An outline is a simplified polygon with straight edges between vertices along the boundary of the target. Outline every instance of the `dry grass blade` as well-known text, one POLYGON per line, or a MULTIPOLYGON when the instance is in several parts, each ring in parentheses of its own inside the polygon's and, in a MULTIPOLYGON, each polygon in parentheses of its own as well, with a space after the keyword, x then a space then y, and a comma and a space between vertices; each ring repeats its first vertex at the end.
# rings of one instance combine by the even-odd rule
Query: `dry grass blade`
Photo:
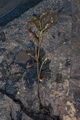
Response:
POLYGON ((34 59, 36 60, 36 57, 32 55, 33 54, 29 52, 31 51, 27 50, 25 51, 27 55, 28 55, 34 59))
POLYGON ((41 31, 44 32, 49 28, 51 24, 53 24, 55 20, 61 12, 61 10, 59 11, 52 16, 51 18, 46 24, 43 30, 41 31))
POLYGON ((52 9, 45 13, 43 13, 40 17, 41 21, 43 22, 51 13, 53 9, 52 7, 52 9))
POLYGON ((51 19, 55 20, 61 12, 61 10, 60 10, 52 16, 51 19))
POLYGON ((48 23, 45 27, 45 28, 42 29, 42 33, 46 31, 47 31, 49 25, 48 23))
POLYGON ((34 37, 37 44, 38 46, 40 41, 38 36, 30 29, 29 28, 29 33, 34 37))
POLYGON ((27 21, 29 23, 31 23, 35 21, 39 21, 39 19, 35 17, 33 18, 32 19, 27 21))
POLYGON ((39 72, 38 76, 39 82, 41 82, 46 79, 40 75, 42 74, 39 72))
POLYGON ((43 63, 45 64, 47 62, 48 58, 48 56, 45 56, 43 59, 43 63))
POLYGON ((48 59, 48 56, 44 56, 42 60, 42 65, 41 63, 40 69, 38 74, 38 78, 41 82, 43 79, 42 77, 41 79, 41 73, 44 63, 45 65, 48 59))
POLYGON ((32 18, 32 21, 38 21, 40 20, 36 17, 32 18))
POLYGON ((35 63, 31 64, 27 66, 28 69, 34 66, 35 65, 37 64, 35 63))
POLYGON ((38 30, 40 30, 40 26, 39 21, 34 21, 33 24, 34 24, 37 29, 38 27, 38 30))
POLYGON ((39 25, 40 20, 39 19, 35 17, 35 18, 30 19, 32 20, 26 21, 29 23, 35 25, 36 29, 37 27, 39 31, 40 29, 40 23, 39 25))

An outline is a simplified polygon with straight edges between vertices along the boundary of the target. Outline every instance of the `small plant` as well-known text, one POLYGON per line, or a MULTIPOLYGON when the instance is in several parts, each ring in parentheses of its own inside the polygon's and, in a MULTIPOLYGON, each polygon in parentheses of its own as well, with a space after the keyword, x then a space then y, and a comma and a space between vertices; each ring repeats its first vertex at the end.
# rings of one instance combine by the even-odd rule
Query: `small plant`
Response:
MULTIPOLYGON (((46 32, 49 27, 54 23, 57 17, 61 12, 61 10, 60 10, 52 16, 51 16, 49 20, 48 16, 52 13, 53 9, 49 10, 48 12, 44 13, 39 17, 35 17, 28 21, 27 22, 34 25, 37 29, 37 33, 36 33, 30 29, 28 30, 30 34, 34 37, 35 49, 35 55, 34 55, 28 50, 26 50, 27 55, 28 55, 33 58, 36 62, 35 65, 36 63, 37 72, 38 86, 38 97, 40 108, 43 108, 42 101, 41 103, 40 90, 40 81, 44 79, 41 77, 41 75, 42 69, 44 64, 47 62, 48 58, 48 56, 43 56, 42 60, 41 61, 41 65, 40 62, 40 55, 41 45, 43 41, 43 36, 44 32, 46 32)), ((31 67, 35 64, 33 64, 29 67, 31 67)))

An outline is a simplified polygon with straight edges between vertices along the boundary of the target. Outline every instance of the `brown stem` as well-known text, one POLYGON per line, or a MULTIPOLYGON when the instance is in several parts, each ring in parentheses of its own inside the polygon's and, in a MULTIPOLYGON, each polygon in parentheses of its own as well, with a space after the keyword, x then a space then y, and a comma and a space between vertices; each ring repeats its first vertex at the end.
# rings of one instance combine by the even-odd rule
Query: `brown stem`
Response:
POLYGON ((38 84, 38 93, 39 105, 40 105, 39 108, 41 109, 42 106, 40 94, 40 82, 39 84, 40 80, 40 75, 39 77, 40 73, 39 75, 40 72, 39 67, 39 62, 40 52, 42 39, 42 35, 40 33, 40 42, 38 46, 37 57, 37 72, 38 84))
POLYGON ((39 105, 39 109, 40 109, 42 105, 40 95, 40 87, 39 80, 40 82, 39 71, 39 58, 40 50, 40 46, 38 47, 37 58, 37 72, 38 84, 38 93, 39 105))

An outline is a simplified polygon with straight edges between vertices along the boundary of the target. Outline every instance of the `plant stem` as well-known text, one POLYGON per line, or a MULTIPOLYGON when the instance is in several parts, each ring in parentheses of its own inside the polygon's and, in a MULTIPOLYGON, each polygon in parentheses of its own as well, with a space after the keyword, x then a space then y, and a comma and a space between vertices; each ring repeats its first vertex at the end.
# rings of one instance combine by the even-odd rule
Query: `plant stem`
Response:
POLYGON ((39 75, 40 71, 39 66, 39 62, 40 52, 42 39, 42 35, 40 33, 40 42, 38 47, 37 56, 37 72, 38 84, 38 94, 39 104, 40 106, 39 105, 40 110, 42 106, 40 95, 40 82, 39 84, 40 80, 40 76, 39 75))
POLYGON ((40 109, 42 104, 41 104, 40 91, 40 87, 39 80, 40 82, 39 75, 39 53, 40 49, 39 51, 40 48, 38 47, 37 60, 37 72, 38 84, 38 93, 39 105, 39 109, 40 109))

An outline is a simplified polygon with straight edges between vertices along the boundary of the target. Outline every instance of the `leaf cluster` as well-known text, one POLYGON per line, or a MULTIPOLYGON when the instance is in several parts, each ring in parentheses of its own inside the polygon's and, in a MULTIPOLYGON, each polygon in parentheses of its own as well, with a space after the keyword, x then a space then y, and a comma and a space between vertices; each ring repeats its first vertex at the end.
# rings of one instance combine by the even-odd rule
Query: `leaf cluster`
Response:
POLYGON ((61 10, 60 10, 57 12, 52 16, 48 19, 47 19, 52 12, 53 10, 53 8, 51 9, 47 12, 42 14, 42 15, 39 16, 41 17, 34 17, 30 20, 26 21, 30 24, 33 24, 37 29, 39 32, 39 34, 37 34, 30 29, 29 28, 29 33, 33 36, 35 41, 38 46, 40 42, 40 36, 49 29, 49 28, 55 21, 57 17, 61 12, 61 10))

